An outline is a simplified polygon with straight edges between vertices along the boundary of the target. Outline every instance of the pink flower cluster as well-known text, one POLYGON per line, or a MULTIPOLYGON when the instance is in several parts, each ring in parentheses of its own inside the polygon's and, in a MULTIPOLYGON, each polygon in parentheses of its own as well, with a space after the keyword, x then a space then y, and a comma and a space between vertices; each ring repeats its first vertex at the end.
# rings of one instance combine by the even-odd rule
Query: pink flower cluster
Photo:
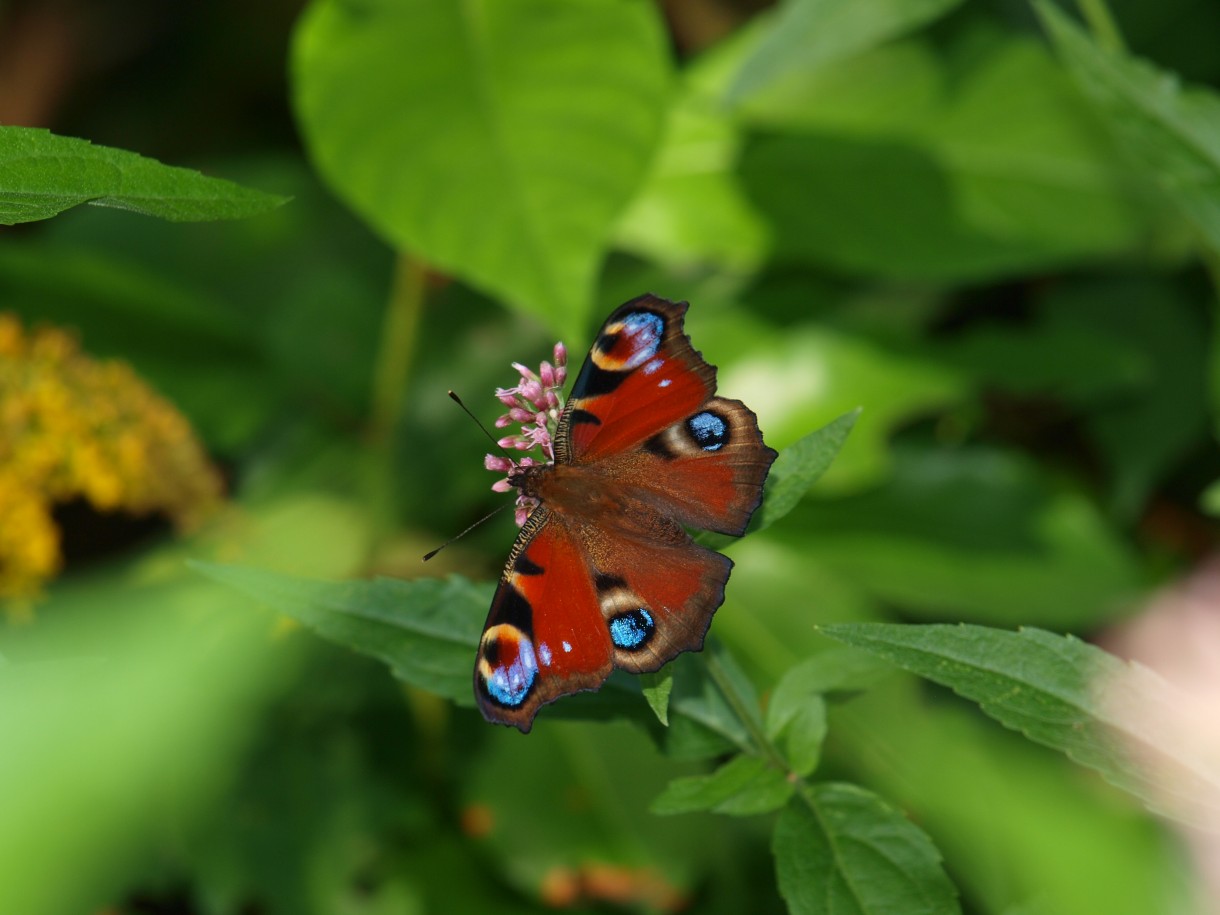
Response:
MULTIPOLYGON (((506 475, 492 486, 493 491, 506 492, 513 488, 510 479, 516 469, 554 462, 554 436, 563 405, 561 393, 566 377, 566 349, 562 343, 556 343, 553 353, 554 364, 543 361, 537 373, 518 363, 512 363, 521 376, 520 384, 511 388, 497 388, 496 397, 509 411, 496 420, 495 426, 501 429, 520 423, 520 432, 502 438, 497 442, 501 447, 521 451, 539 450, 544 460, 526 455, 517 460, 503 455, 486 454, 484 462, 486 469, 506 475)), ((515 516, 517 524, 522 526, 537 503, 536 499, 518 494, 515 516)))

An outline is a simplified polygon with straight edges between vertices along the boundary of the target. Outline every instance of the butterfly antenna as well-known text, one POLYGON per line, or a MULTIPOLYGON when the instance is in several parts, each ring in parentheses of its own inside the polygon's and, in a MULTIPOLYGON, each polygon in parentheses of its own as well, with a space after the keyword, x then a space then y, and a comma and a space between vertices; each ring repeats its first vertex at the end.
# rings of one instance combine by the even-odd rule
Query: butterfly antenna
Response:
POLYGON ((507 455, 512 456, 487 429, 483 424, 464 403, 458 395, 452 390, 448 390, 448 395, 476 424, 495 447, 503 452, 507 455))
POLYGON ((423 561, 428 561, 446 547, 462 537, 478 526, 485 522, 509 506, 516 503, 511 502, 506 502, 495 509, 483 517, 473 523, 460 533, 451 538, 441 545, 423 556, 423 561))

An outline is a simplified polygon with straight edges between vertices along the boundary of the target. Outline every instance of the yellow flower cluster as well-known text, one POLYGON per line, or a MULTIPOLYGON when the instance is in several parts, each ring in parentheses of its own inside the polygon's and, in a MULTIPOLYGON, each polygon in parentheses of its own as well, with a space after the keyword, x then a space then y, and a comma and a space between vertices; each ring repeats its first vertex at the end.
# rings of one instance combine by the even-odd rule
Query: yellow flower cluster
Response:
POLYGON ((60 567, 59 535, 52 516, 53 505, 82 497, 100 512, 120 511, 131 514, 165 513, 180 530, 192 527, 221 503, 222 484, 185 419, 120 361, 97 361, 82 354, 74 338, 60 330, 42 327, 25 333, 16 317, 0 312, 0 602, 30 599, 60 567))

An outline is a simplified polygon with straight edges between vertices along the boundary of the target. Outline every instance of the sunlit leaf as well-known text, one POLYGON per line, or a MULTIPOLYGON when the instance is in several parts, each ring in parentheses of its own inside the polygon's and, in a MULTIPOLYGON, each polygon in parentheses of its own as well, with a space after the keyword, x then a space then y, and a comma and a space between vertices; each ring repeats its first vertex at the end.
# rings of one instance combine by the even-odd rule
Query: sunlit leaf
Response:
POLYGON ((646 0, 587 0, 577 4, 546 0, 479 0, 461 4, 414 0, 374 0, 356 6, 335 0, 316 0, 305 14, 297 31, 293 57, 296 107, 308 147, 329 183, 391 243, 545 319, 571 337, 583 328, 607 235, 641 179, 662 129, 670 66, 658 9, 646 0))
POLYGON ((285 203, 287 199, 250 189, 188 169, 168 166, 128 151, 95 145, 86 140, 55 135, 44 129, 0 125, 0 224, 7 225, 45 219, 83 203, 128 210, 177 222, 242 218, 263 213, 285 203))
POLYGON ((961 912, 956 890, 941 867, 941 856, 926 834, 875 795, 859 787, 847 784, 819 784, 792 799, 780 817, 772 840, 780 889, 793 915, 879 915, 900 912, 904 915, 949 915, 961 912))

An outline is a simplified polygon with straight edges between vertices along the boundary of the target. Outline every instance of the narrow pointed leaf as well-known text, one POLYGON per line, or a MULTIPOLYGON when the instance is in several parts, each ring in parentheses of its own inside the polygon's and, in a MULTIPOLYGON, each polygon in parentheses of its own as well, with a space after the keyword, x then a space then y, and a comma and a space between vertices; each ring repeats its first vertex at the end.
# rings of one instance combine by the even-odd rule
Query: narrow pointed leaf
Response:
POLYGON ((1049 3, 1038 2, 1034 5, 1073 77, 1122 146, 1205 237, 1213 250, 1220 251, 1220 96, 1210 89, 1182 87, 1176 75, 1124 54, 1105 51, 1063 13, 1049 3))
POLYGON ((896 37, 935 19, 959 4, 962 0, 786 0, 775 13, 770 28, 741 67, 726 96, 731 102, 783 82, 794 74, 808 74, 896 37))
POLYGON ((242 218, 263 213, 283 204, 288 199, 244 187, 188 169, 169 166, 126 150, 93 145, 90 141, 55 135, 44 129, 0 125, 0 224, 8 225, 44 219, 81 204, 124 209, 177 222, 242 218))
POLYGON ((820 628, 826 635, 875 654, 979 703, 982 709, 1003 724, 1094 769, 1117 786, 1134 794, 1153 808, 1190 822, 1215 822, 1220 810, 1220 774, 1190 751, 1185 741, 1208 727, 1208 721, 1189 722, 1191 702, 1151 670, 1121 660, 1075 638, 1030 628, 1015 632, 970 625, 831 624, 820 628))
MULTIPOLYGON (((838 454, 862 411, 857 409, 844 414, 823 427, 808 434, 782 450, 772 466, 765 485, 763 502, 751 520, 747 533, 753 533, 771 526, 792 511, 813 485, 829 468, 838 454)), ((738 538, 703 531, 697 538, 698 542, 714 549, 721 549, 738 538)))
POLYGON ((458 577, 404 581, 381 579, 369 582, 330 583, 287 576, 251 568, 197 562, 192 565, 211 578, 230 585, 267 604, 331 640, 388 663, 397 678, 465 705, 473 705, 472 670, 482 624, 492 596, 490 585, 476 585, 458 577))

